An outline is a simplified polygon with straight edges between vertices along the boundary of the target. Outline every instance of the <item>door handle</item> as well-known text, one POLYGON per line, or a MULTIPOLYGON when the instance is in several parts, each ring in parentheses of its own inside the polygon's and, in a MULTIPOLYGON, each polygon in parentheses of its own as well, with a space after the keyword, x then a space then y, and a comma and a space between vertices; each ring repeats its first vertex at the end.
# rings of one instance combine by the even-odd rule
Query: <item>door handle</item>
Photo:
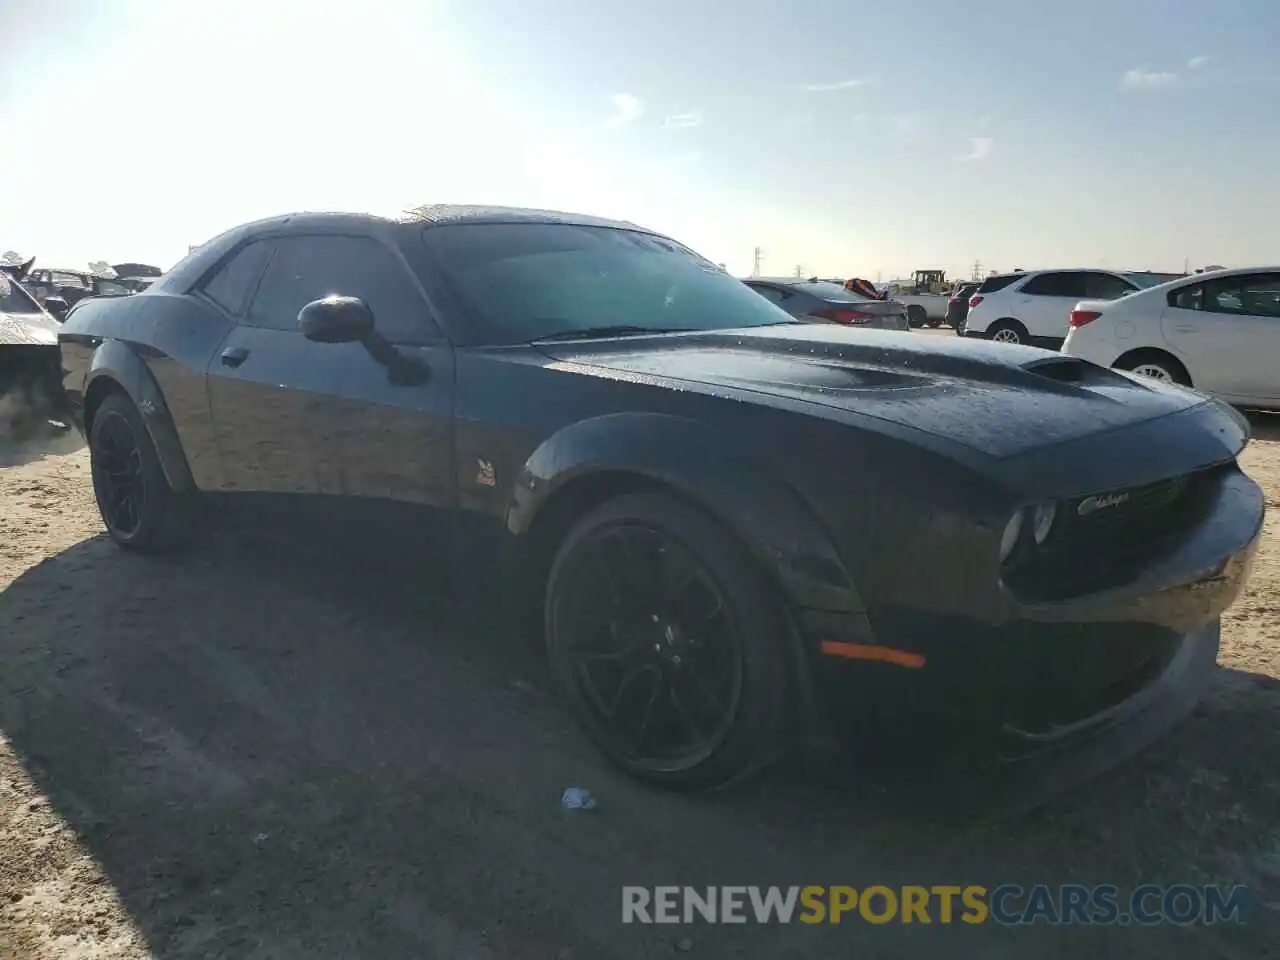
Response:
POLYGON ((235 347, 224 350, 221 354, 221 361, 224 366, 234 368, 240 366, 249 355, 249 350, 242 347, 235 347))

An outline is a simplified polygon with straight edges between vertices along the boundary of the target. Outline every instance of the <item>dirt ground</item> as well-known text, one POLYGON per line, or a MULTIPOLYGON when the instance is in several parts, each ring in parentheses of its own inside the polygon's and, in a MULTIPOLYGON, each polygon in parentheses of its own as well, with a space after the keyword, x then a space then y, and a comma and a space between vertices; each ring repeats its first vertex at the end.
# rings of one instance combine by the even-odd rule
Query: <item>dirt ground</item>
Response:
POLYGON ((793 770, 781 770, 747 791, 700 800, 653 793, 606 769, 575 732, 530 665, 505 655, 500 639, 457 632, 419 577, 349 569, 313 550, 223 537, 180 559, 150 560, 126 555, 106 541, 93 504, 85 452, 74 437, 0 452, 0 958, 447 958, 834 957, 1078 958, 1088 952, 1167 959, 1265 957, 1280 940, 1280 418, 1257 417, 1245 467, 1269 492, 1267 538, 1249 590, 1227 616, 1221 666, 1212 696, 1172 737, 1123 768, 1038 813, 992 824, 958 827, 911 821, 882 802, 793 770), (619 916, 623 884, 1001 884, 1239 882, 1252 890, 1248 924, 1185 928, 1002 928, 995 926, 623 926, 619 916), (558 796, 569 784, 591 788, 600 804, 591 812, 563 812, 558 796))

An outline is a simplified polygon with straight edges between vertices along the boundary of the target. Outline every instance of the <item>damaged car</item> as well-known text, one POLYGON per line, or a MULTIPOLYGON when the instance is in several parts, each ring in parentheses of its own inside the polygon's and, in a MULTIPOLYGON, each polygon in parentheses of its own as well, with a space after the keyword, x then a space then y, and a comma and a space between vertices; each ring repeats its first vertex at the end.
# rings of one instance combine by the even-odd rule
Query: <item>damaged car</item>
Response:
POLYGON ((21 284, 24 266, 0 268, 0 438, 10 439, 23 437, 61 414, 62 388, 57 339, 58 323, 21 284))
POLYGON ((205 504, 321 517, 366 538, 351 562, 388 555, 391 532, 406 538, 426 577, 494 578, 512 623, 538 633, 553 677, 589 740, 626 772, 669 788, 708 789, 743 779, 804 741, 856 749, 896 741, 936 745, 1015 792, 1060 789, 1121 760, 1163 735, 1195 705, 1216 666, 1221 615, 1243 591, 1263 526, 1263 494, 1237 463, 1250 429, 1235 410, 1192 391, 1033 348, 800 321, 677 241, 639 226, 582 216, 500 208, 430 207, 400 219, 328 214, 287 215, 235 228, 198 249, 138 296, 84 301, 59 330, 67 396, 90 447, 93 487, 108 534, 127 550, 155 552, 198 535, 205 504), (425 516, 443 519, 452 560, 433 564, 423 554, 425 516), (386 528, 372 526, 373 507, 398 518, 386 528))

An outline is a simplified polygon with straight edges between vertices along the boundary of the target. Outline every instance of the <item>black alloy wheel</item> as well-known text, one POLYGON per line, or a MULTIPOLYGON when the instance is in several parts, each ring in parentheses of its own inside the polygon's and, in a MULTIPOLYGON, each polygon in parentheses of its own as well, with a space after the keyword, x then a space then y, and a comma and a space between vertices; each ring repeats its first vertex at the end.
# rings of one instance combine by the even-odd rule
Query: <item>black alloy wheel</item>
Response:
POLYGON ((137 408, 124 394, 114 393, 104 399, 93 415, 89 431, 89 445, 93 487, 101 516, 110 536, 121 546, 140 552, 153 552, 177 545, 190 533, 187 505, 174 495, 165 476, 154 446, 137 408))
POLYGON ((140 442, 131 423, 117 409, 100 410, 94 425, 94 446, 92 454, 93 482, 102 518, 112 535, 127 540, 136 537, 141 527, 148 496, 147 479, 143 466, 140 442))
POLYGON ((547 620, 552 667, 587 734, 612 760, 634 774, 672 786, 711 787, 736 779, 765 761, 766 742, 778 726, 788 667, 779 657, 781 632, 768 633, 781 620, 763 599, 766 594, 728 535, 694 509, 660 495, 637 495, 607 504, 575 528, 558 555, 548 587, 547 620), (744 609, 743 595, 753 596, 762 609, 744 609))

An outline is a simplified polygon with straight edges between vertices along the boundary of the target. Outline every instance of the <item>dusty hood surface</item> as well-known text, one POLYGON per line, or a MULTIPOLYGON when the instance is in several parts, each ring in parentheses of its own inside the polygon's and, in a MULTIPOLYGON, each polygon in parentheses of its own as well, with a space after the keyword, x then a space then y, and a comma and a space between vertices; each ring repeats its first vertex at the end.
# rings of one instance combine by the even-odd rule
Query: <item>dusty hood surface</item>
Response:
POLYGON ((815 413, 835 419, 876 419, 947 438, 993 457, 1006 457, 1180 412, 1207 401, 1193 392, 1153 381, 1143 382, 1081 361, 1042 350, 972 340, 845 328, 835 325, 781 325, 748 329, 540 344, 540 350, 561 361, 678 383, 687 390, 693 384, 755 393, 763 403, 778 398, 811 404, 815 413))

